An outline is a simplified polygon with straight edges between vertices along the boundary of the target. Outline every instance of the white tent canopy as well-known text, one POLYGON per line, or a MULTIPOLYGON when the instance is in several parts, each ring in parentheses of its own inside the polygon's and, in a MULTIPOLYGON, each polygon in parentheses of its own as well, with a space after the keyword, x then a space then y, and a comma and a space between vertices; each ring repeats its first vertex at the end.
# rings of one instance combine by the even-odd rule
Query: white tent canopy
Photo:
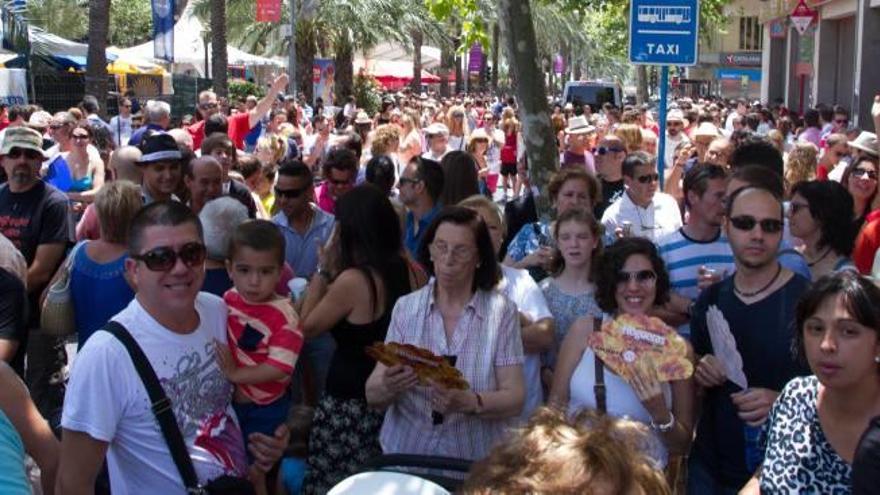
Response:
MULTIPOLYGON (((205 64, 205 44, 202 36, 210 32, 192 12, 191 3, 186 9, 174 27, 174 63, 176 68, 182 72, 190 71, 198 73, 201 77, 206 77, 205 64)), ((228 64, 233 65, 245 65, 250 66, 269 65, 278 66, 278 63, 270 59, 247 53, 229 45, 227 51, 228 64)), ((112 48, 123 57, 128 56, 138 59, 153 61, 153 42, 149 41, 140 45, 128 48, 112 48)), ((208 43, 207 48, 210 55, 211 44, 208 43)))
MULTIPOLYGON (((413 56, 411 48, 409 51, 399 44, 394 42, 383 42, 364 53, 362 57, 355 59, 355 66, 362 66, 369 65, 369 61, 408 61, 411 65, 413 56)), ((422 64, 423 69, 431 69, 440 66, 440 49, 432 46, 421 46, 422 64)))

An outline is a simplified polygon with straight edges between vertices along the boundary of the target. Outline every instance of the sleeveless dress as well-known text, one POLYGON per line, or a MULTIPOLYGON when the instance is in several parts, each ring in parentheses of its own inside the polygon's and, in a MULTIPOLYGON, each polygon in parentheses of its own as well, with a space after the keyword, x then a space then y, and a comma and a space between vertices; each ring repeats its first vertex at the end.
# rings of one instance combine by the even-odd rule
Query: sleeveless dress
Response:
POLYGON ((387 307, 379 318, 368 324, 354 324, 342 319, 330 330, 337 346, 329 367, 325 391, 316 408, 309 443, 308 467, 303 484, 303 494, 323 494, 345 478, 356 473, 366 461, 382 454, 378 438, 385 414, 368 407, 365 395, 366 382, 376 363, 365 352, 365 348, 376 342, 384 342, 396 298, 389 295, 387 307))
POLYGON ((12 495, 28 495, 32 493, 25 466, 25 450, 20 436, 4 412, 0 408, 0 488, 0 493, 12 495))
MULTIPOLYGON (((638 398, 634 391, 625 379, 616 374, 606 366, 604 370, 604 381, 606 388, 606 411, 610 416, 627 419, 650 425, 651 417, 638 398)), ((595 355, 591 348, 587 347, 584 352, 570 380, 568 415, 572 416, 584 409, 597 409, 594 390, 595 380, 595 355)), ((664 468, 668 460, 668 451, 659 434, 650 429, 650 435, 641 450, 654 461, 658 468, 664 468)), ((671 386, 666 382, 662 386, 665 401, 668 407, 672 406, 671 386)))

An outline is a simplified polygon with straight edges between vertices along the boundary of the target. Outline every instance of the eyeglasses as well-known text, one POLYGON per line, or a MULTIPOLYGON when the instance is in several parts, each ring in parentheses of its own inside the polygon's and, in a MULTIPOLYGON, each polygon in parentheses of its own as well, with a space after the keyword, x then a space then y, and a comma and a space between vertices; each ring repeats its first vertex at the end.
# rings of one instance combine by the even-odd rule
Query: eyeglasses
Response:
POLYGON ((473 254, 473 249, 463 246, 458 246, 451 248, 444 242, 432 242, 429 246, 429 250, 432 257, 437 258, 447 257, 447 255, 451 256, 452 261, 457 263, 469 260, 473 254))
POLYGON ((166 272, 171 270, 176 265, 178 258, 188 267, 202 264, 205 260, 206 256, 206 247, 202 244, 198 242, 191 242, 183 245, 177 252, 172 247, 164 246, 158 247, 140 255, 131 255, 131 258, 143 262, 149 270, 157 272, 166 272))
POLYGON ((128 104, 129 105, 122 105, 123 108, 132 108, 132 105, 128 104))
POLYGON ((846 119, 834 119, 834 123, 841 124, 845 124, 849 121, 846 119))
POLYGON ((87 134, 74 134, 70 137, 75 140, 86 140, 90 139, 90 136, 87 134))
POLYGON ((210 109, 214 109, 218 107, 218 103, 214 102, 209 102, 211 103, 203 103, 199 105, 200 108, 206 110, 210 109))
POLYGON ((744 215, 742 216, 730 217, 731 224, 738 230, 749 232, 753 230, 757 224, 760 226, 761 230, 765 233, 773 234, 778 233, 783 229, 783 223, 781 220, 773 219, 765 219, 757 220, 755 217, 744 215))
POLYGON ((789 204, 789 209, 790 215, 795 215, 802 209, 807 208, 810 206, 808 204, 804 203, 798 203, 792 202, 790 203, 789 204))
POLYGON ((875 171, 861 168, 856 168, 851 172, 851 176, 858 178, 866 177, 871 180, 877 180, 877 174, 875 171))
POLYGON ((309 186, 298 189, 283 189, 276 187, 274 189, 275 195, 279 197, 292 199, 296 199, 308 190, 309 186))
POLYGON ((640 285, 651 285, 655 283, 658 275, 652 270, 642 270, 634 272, 629 272, 621 271, 617 273, 617 284, 626 284, 633 280, 640 285))
POLYGON ((605 147, 601 146, 597 148, 596 148, 595 152, 599 155, 604 155, 608 153, 617 153, 625 151, 623 148, 613 147, 605 147))
POLYGON ((659 174, 655 173, 653 174, 649 174, 640 176, 636 178, 637 181, 643 184, 648 184, 650 183, 659 181, 659 174))
POLYGON ((16 159, 24 155, 25 158, 29 160, 42 159, 43 155, 38 151, 32 149, 12 148, 7 155, 10 159, 16 159))
POLYGON ((400 177, 398 180, 400 184, 400 185, 409 184, 413 184, 413 185, 419 182, 421 182, 421 179, 416 178, 400 177))
POLYGON ((50 124, 49 127, 51 129, 56 130, 61 128, 65 126, 65 124, 50 124))
POLYGON ((674 121, 667 121, 666 126, 669 127, 682 127, 683 125, 683 123, 682 122, 674 121))

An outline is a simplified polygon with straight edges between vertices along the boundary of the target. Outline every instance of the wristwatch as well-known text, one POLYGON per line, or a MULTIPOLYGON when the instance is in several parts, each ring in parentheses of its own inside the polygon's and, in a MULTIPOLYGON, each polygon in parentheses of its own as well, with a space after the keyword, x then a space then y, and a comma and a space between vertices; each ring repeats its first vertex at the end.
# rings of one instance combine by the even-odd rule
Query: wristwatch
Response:
POLYGON ((316 271, 315 273, 324 279, 325 282, 329 284, 331 282, 332 278, 332 277, 329 271, 320 266, 318 266, 316 271))

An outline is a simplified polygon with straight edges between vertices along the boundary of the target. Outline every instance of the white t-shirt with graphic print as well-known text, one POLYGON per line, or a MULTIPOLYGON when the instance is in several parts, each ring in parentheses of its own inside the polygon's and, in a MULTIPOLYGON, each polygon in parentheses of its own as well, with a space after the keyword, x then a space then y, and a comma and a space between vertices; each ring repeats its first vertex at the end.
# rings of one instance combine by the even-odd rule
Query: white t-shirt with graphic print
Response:
MULTIPOLYGON (((247 469, 244 442, 231 405, 233 387, 219 370, 213 351, 213 340, 226 344, 227 309, 222 300, 212 294, 200 293, 194 303, 200 317, 200 324, 194 332, 184 335, 175 333, 161 326, 135 299, 112 319, 126 327, 144 351, 172 403, 174 412, 200 480, 204 482, 224 474, 243 475, 247 469)), ((96 439, 110 443, 107 458, 113 495, 153 493, 165 495, 185 494, 184 486, 152 410, 147 393, 124 346, 108 332, 99 331, 92 335, 77 356, 69 381, 62 418, 62 428, 85 433, 96 439)))

